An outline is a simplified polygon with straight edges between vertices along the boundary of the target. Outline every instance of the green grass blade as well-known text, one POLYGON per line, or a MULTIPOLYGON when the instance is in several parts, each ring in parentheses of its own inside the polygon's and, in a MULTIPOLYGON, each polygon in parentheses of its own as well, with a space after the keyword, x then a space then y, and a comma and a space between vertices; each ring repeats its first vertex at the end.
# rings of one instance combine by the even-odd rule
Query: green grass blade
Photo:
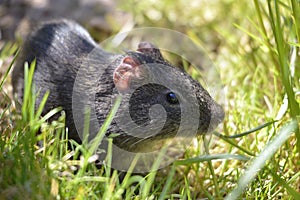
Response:
POLYGON ((275 173, 273 173, 270 169, 270 172, 273 176, 275 180, 281 184, 294 199, 300 199, 300 193, 296 191, 296 190, 289 186, 289 184, 281 178, 275 173))
POLYGON ((264 39, 268 45, 267 45, 269 48, 270 49, 269 54, 272 59, 274 64, 278 63, 276 61, 276 59, 272 50, 272 45, 269 38, 268 37, 267 31, 263 21, 264 21, 262 16, 262 12, 260 7, 259 4, 258 0, 254 0, 254 3, 256 12, 261 30, 263 33, 264 39))
POLYGON ((18 54, 19 49, 17 48, 19 48, 17 44, 18 43, 7 42, 1 50, 0 53, 0 60, 3 60, 12 55, 16 52, 18 52, 15 54, 18 54))
POLYGON ((297 41, 300 41, 300 5, 299 1, 293 0, 291 0, 293 18, 294 22, 296 35, 297 39, 297 41))
POLYGON ((22 112, 22 117, 24 121, 27 121, 27 114, 26 112, 27 108, 27 104, 29 96, 29 92, 30 92, 29 88, 32 86, 29 85, 28 76, 28 65, 27 61, 24 65, 24 89, 23 93, 24 93, 23 97, 22 112))
POLYGON ((0 83, 0 90, 2 90, 3 85, 8 76, 9 72, 10 72, 12 67, 16 60, 19 53, 19 50, 18 50, 13 58, 13 59, 5 73, 5 74, 0 83))
POLYGON ((98 132, 96 137, 91 141, 91 145, 89 149, 92 153, 96 151, 104 136, 115 115, 121 103, 121 96, 118 96, 108 116, 98 132))
POLYGON ((33 121, 34 119, 34 109, 31 109, 35 107, 34 89, 33 84, 32 84, 34 73, 36 63, 35 59, 30 65, 30 68, 27 62, 24 65, 24 93, 23 97, 22 114, 24 120, 27 121, 33 121))
POLYGON ((166 199, 167 193, 170 188, 173 178, 175 174, 175 166, 177 165, 173 164, 170 172, 168 175, 168 177, 163 189, 158 199, 161 200, 162 200, 166 199))
POLYGON ((234 139, 232 138, 237 138, 245 136, 249 134, 257 131, 269 126, 270 125, 275 123, 273 122, 277 122, 275 121, 270 121, 272 122, 268 122, 264 124, 258 126, 250 130, 239 134, 227 136, 228 135, 222 135, 222 137, 229 138, 234 139))
POLYGON ((84 115, 84 120, 83 135, 82 144, 85 146, 89 145, 88 144, 88 140, 90 128, 90 119, 91 109, 89 108, 87 108, 84 115))
POLYGON ((159 167, 163 160, 163 158, 166 153, 168 149, 166 145, 165 147, 161 148, 159 153, 152 166, 151 167, 150 173, 149 173, 142 192, 142 198, 146 198, 150 194, 152 185, 153 185, 157 171, 159 168, 159 167))
POLYGON ((59 108, 55 108, 50 111, 39 120, 42 124, 43 123, 45 122, 53 116, 61 111, 62 111, 62 107, 57 107, 59 108))
POLYGON ((232 140, 219 133, 215 131, 214 130, 213 134, 225 141, 235 147, 239 149, 247 154, 251 156, 255 156, 255 154, 244 148, 245 147, 240 146, 237 144, 232 140))
POLYGON ((43 97, 42 101, 41 101, 37 111, 36 111, 35 115, 35 119, 38 120, 38 119, 41 115, 45 106, 45 105, 50 93, 48 90, 43 97))
POLYGON ((248 161, 250 158, 246 156, 242 155, 230 154, 217 154, 213 155, 205 155, 197 157, 190 158, 182 160, 175 161, 175 165, 188 165, 201 162, 216 160, 235 160, 248 161))
POLYGON ((240 178, 238 182, 238 186, 224 199, 230 200, 234 199, 238 199, 238 198, 246 188, 254 179, 257 174, 266 164, 266 163, 276 152, 285 142, 291 135, 293 133, 298 129, 298 124, 297 120, 293 120, 279 130, 279 132, 274 138, 264 149, 253 161, 251 165, 247 169, 243 175, 240 178))
POLYGON ((300 114, 300 110, 299 105, 296 100, 292 85, 291 74, 287 57, 288 55, 287 49, 287 45, 283 36, 283 33, 281 25, 281 15, 278 3, 277 1, 274 1, 275 13, 277 15, 274 15, 272 7, 270 3, 271 2, 268 2, 268 6, 271 19, 272 27, 275 39, 277 51, 278 53, 278 58, 280 65, 281 78, 286 92, 288 96, 289 107, 292 118, 294 118, 298 115, 300 114))

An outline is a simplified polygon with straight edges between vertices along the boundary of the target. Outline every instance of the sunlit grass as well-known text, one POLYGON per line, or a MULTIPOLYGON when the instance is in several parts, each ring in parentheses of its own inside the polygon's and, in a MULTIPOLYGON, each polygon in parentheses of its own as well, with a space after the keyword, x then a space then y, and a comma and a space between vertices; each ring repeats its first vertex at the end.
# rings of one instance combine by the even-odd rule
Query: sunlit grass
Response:
MULTIPOLYGON (((231 197, 251 199, 299 199, 300 177, 300 164, 299 153, 300 149, 299 122, 300 111, 299 107, 300 99, 299 41, 300 37, 300 6, 298 1, 244 1, 237 3, 233 1, 204 1, 200 4, 194 3, 190 5, 183 1, 172 1, 129 1, 120 6, 132 14, 137 27, 150 26, 160 26, 177 30, 187 34, 193 39, 201 41, 219 70, 225 93, 224 99, 218 99, 223 105, 226 111, 226 115, 223 125, 211 137, 197 138, 192 147, 187 150, 183 158, 162 170, 143 175, 125 174, 123 180, 118 179, 118 173, 104 165, 100 167, 89 161, 106 130, 104 126, 94 144, 84 143, 80 145, 73 142, 73 149, 68 148, 68 131, 64 128, 65 113, 58 108, 44 116, 40 115, 47 98, 47 93, 38 109, 34 109, 36 94, 32 93, 32 78, 34 63, 25 64, 25 81, 27 85, 22 110, 18 111, 14 108, 13 98, 7 89, 11 82, 9 75, 12 65, 8 65, 7 70, 1 71, 0 86, 0 128, 2 132, 0 142, 0 198, 17 199, 144 199, 194 199, 198 198, 223 199, 231 193, 231 197), (48 123, 47 119, 56 113, 60 114, 59 120, 48 123)), ((8 43, 0 52, 0 59, 2 66, 6 60, 11 59, 17 50, 18 45, 8 43)), ((110 162, 109 152, 106 162, 110 162)))

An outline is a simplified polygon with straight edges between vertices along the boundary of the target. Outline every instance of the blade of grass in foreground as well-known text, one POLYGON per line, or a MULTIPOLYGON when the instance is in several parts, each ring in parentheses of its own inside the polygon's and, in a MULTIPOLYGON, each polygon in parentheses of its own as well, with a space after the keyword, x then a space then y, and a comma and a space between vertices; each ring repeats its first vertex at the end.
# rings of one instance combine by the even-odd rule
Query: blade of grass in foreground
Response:
POLYGON ((220 159, 229 160, 235 160, 248 161, 249 159, 249 157, 241 155, 229 154, 217 154, 213 155, 205 155, 197 157, 190 158, 182 160, 175 161, 175 165, 186 165, 191 164, 208 161, 217 160, 222 160, 220 159))
POLYGON ((8 76, 9 72, 10 72, 13 65, 14 64, 19 52, 20 51, 17 51, 14 57, 13 58, 13 59, 8 68, 8 70, 6 70, 6 72, 0 83, 0 90, 2 90, 3 85, 8 76))
POLYGON ((246 131, 242 133, 234 135, 230 135, 230 136, 218 134, 217 133, 214 135, 225 137, 223 138, 228 138, 232 139, 242 137, 254 132, 255 132, 262 129, 263 128, 267 127, 272 124, 276 122, 277 121, 270 121, 272 122, 268 122, 264 124, 258 126, 248 131, 246 131))
MULTIPOLYGON (((77 174, 77 177, 82 177, 85 172, 85 170, 87 167, 88 163, 88 159, 96 152, 100 145, 104 137, 106 132, 114 117, 121 103, 122 96, 118 96, 115 102, 106 119, 101 127, 98 132, 96 136, 91 140, 89 144, 88 151, 86 151, 84 157, 86 158, 84 161, 83 165, 77 174)), ((88 127, 90 122, 89 120, 90 118, 88 117, 90 112, 88 111, 86 116, 85 117, 85 127, 88 127)), ((85 128, 84 139, 85 137, 84 141, 87 142, 88 135, 87 131, 89 130, 86 128, 85 128)))
POLYGON ((263 168, 266 163, 276 152, 285 142, 291 135, 293 133, 298 129, 298 124, 297 120, 293 120, 286 125, 281 128, 277 136, 274 137, 274 138, 259 155, 255 158, 250 166, 245 172, 243 176, 239 179, 237 186, 225 199, 229 200, 236 199, 240 196, 246 187, 252 182, 259 171, 263 168))
POLYGON ((96 137, 91 141, 91 145, 89 149, 90 151, 94 153, 96 151, 100 144, 108 128, 117 112, 118 109, 121 103, 121 96, 118 96, 110 112, 104 123, 101 127, 96 137))
POLYGON ((26 62, 24 65, 24 93, 23 97, 22 114, 24 121, 28 121, 33 120, 34 116, 34 112, 26 112, 29 110, 33 110, 35 102, 35 98, 32 97, 34 96, 32 92, 33 88, 32 87, 32 83, 34 72, 35 66, 36 64, 35 59, 30 65, 26 62))

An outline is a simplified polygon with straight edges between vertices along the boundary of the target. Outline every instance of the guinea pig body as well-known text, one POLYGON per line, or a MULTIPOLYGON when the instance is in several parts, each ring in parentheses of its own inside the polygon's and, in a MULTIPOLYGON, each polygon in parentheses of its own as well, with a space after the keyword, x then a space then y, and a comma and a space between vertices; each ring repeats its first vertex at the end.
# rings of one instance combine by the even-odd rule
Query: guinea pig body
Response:
POLYGON ((139 44, 137 51, 130 51, 120 55, 110 53, 105 51, 97 45, 84 28, 74 22, 66 20, 44 23, 28 38, 24 45, 13 73, 13 88, 21 103, 23 96, 24 83, 23 78, 23 68, 24 62, 31 62, 36 58, 36 65, 34 79, 35 89, 41 93, 37 100, 38 105, 46 91, 51 91, 44 109, 44 114, 61 105, 66 113, 66 125, 69 129, 69 137, 81 143, 81 137, 79 133, 84 128, 77 126, 75 118, 84 118, 84 111, 82 107, 85 103, 91 107, 95 115, 91 117, 91 123, 98 128, 103 124, 117 95, 122 95, 122 102, 115 117, 107 131, 107 136, 114 134, 113 143, 126 150, 137 152, 144 151, 147 145, 153 148, 164 139, 175 137, 178 131, 188 132, 191 126, 196 127, 192 130, 198 134, 203 134, 215 128, 224 118, 223 109, 210 96, 204 88, 187 74, 169 63, 163 57, 158 48, 147 42, 143 42, 139 44), (85 93, 89 93, 85 98, 80 96, 85 93))

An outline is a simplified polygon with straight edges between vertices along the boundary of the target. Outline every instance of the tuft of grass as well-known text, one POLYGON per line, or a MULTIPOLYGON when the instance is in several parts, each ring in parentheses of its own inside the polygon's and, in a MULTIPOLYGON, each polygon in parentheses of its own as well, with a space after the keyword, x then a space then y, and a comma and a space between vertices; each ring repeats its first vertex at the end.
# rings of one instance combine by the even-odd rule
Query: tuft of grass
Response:
MULTIPOLYGON (((25 74, 26 96, 24 99, 21 117, 11 123, 10 135, 6 132, 1 134, 0 147, 1 151, 0 158, 1 162, 0 178, 1 176, 0 187, 0 197, 3 199, 41 199, 39 198, 48 199, 54 199, 54 195, 48 193, 51 189, 52 178, 51 177, 51 171, 49 168, 47 154, 46 155, 41 152, 37 146, 37 142, 38 140, 36 135, 39 129, 44 125, 47 118, 59 111, 56 109, 45 116, 41 117, 39 112, 35 112, 34 105, 31 103, 34 103, 35 95, 32 90, 31 83, 34 67, 34 62, 32 68, 28 71, 28 65, 25 65, 25 74)), ((10 107, 13 104, 9 104, 10 107)))

